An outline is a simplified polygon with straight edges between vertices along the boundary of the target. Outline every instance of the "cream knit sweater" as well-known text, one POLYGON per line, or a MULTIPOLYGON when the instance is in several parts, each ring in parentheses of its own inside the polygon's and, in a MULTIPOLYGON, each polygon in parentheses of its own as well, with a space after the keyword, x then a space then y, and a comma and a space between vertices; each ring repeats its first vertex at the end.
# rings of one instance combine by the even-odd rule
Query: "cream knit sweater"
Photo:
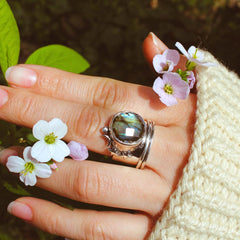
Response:
MULTIPOLYGON (((151 240, 161 239, 162 240, 223 240, 240 240, 240 80, 237 75, 229 71, 219 62, 217 67, 197 67, 197 107, 194 140, 188 165, 185 168, 181 179, 176 190, 170 198, 168 205, 161 216, 149 238, 151 240)), ((218 62, 211 54, 205 52, 205 60, 211 62, 218 62)))

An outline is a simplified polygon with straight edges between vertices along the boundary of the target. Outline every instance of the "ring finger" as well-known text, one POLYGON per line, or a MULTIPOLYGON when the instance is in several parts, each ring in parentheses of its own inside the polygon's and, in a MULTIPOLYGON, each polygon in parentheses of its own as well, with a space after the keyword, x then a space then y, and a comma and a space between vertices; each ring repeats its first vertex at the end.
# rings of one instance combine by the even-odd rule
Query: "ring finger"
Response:
MULTIPOLYGON (((87 160, 82 162, 73 161, 69 159, 65 159, 62 163, 58 163, 58 171, 53 172, 50 178, 44 179, 39 178, 37 184, 40 187, 49 191, 77 201, 106 206, 111 207, 135 210, 147 213, 151 215, 156 215, 163 206, 171 190, 165 180, 161 178, 155 173, 149 170, 142 171, 124 166, 115 165, 87 160), (151 185, 147 184, 151 181, 151 185)), ((1 157, 0 161, 4 164, 6 163, 6 159, 9 154, 20 155, 23 150, 17 149, 14 150, 18 152, 12 153, 13 149, 6 149, 1 157)))

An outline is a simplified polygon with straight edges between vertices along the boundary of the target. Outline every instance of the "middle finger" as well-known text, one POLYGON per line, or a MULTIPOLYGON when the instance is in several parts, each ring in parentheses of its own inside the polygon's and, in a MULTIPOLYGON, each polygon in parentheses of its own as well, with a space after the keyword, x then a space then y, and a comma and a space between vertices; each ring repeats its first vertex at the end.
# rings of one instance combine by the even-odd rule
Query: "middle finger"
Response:
MULTIPOLYGON (((35 123, 40 119, 49 120, 56 117, 61 119, 68 125, 69 129, 65 139, 67 141, 74 140, 79 141, 88 146, 89 149, 96 152, 109 155, 106 146, 107 144, 102 135, 101 129, 106 125, 109 119, 114 113, 110 110, 99 108, 95 106, 88 106, 69 102, 53 98, 47 96, 39 95, 20 89, 15 89, 6 87, 2 87, 9 93, 9 99, 2 107, 0 112, 1 114, 1 118, 7 121, 16 123, 17 124, 32 128, 35 123)), ((186 149, 182 145, 187 141, 182 141, 176 142, 176 139, 182 139, 183 137, 180 131, 172 133, 172 129, 160 126, 155 126, 155 133, 148 161, 148 166, 158 172, 161 172, 162 168, 158 168, 166 161, 165 165, 172 164, 169 159, 175 159, 178 154, 179 150, 186 149), (169 149, 167 156, 165 153, 166 148, 169 149), (175 144, 171 144, 174 140, 175 144), (159 151, 160 148, 163 151, 159 151), (154 152, 159 154, 154 154, 154 152)), ((174 162, 174 166, 178 166, 178 162, 174 162)), ((174 167, 171 171, 175 171, 174 167)), ((166 175, 171 176, 171 173, 166 175)))

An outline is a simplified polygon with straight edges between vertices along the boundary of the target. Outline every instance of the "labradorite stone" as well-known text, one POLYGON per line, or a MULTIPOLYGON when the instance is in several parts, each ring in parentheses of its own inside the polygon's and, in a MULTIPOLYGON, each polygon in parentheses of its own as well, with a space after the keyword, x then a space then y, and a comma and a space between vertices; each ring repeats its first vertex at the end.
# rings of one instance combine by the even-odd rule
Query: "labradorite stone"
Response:
POLYGON ((112 129, 117 139, 118 139, 122 142, 127 143, 137 142, 136 141, 143 136, 144 132, 144 124, 142 119, 137 115, 133 113, 129 112, 123 112, 116 116, 113 120, 112 125, 112 129))

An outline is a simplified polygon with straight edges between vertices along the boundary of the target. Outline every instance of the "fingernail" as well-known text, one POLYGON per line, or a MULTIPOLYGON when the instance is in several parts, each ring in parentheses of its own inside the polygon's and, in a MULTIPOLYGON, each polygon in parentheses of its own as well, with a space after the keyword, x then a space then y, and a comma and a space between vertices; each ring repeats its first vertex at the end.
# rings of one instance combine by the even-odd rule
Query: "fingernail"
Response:
POLYGON ((5 90, 1 89, 0 90, 0 107, 4 105, 6 103, 8 99, 8 94, 5 90))
POLYGON ((153 42, 157 47, 158 45, 159 38, 152 32, 149 33, 149 34, 152 38, 153 42))
POLYGON ((25 204, 21 203, 22 202, 13 201, 8 205, 7 210, 10 214, 27 221, 31 221, 33 216, 31 208, 25 204))
POLYGON ((10 84, 21 87, 30 87, 34 85, 37 79, 37 75, 33 70, 26 68, 18 66, 13 66, 9 68, 8 68, 5 74, 6 79, 10 84))

